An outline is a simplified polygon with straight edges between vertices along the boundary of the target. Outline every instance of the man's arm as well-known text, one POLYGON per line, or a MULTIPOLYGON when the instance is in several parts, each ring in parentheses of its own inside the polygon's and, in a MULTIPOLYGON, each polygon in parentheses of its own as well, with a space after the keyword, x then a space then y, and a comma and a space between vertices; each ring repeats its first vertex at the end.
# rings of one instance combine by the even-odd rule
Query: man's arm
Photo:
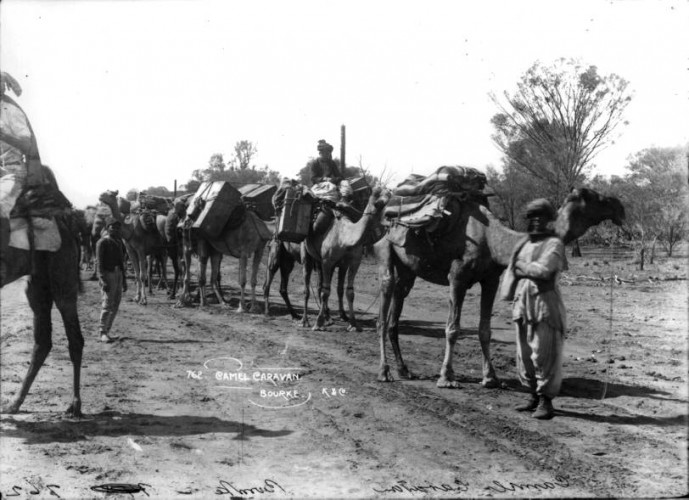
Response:
POLYGON ((565 251, 563 242, 558 238, 551 238, 542 245, 546 245, 538 259, 528 263, 518 260, 515 264, 515 274, 519 277, 525 277, 530 279, 545 280, 550 279, 556 272, 561 270, 563 266, 565 251))

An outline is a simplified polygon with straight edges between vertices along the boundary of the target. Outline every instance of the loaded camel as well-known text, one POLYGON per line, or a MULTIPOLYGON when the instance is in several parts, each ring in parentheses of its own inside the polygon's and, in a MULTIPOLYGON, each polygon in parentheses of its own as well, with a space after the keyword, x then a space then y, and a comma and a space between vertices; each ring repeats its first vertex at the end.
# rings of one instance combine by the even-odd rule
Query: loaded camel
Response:
MULTIPOLYGON (((399 320, 405 299, 413 286, 417 276, 434 284, 450 285, 450 308, 445 330, 445 353, 437 386, 443 388, 455 388, 459 386, 452 366, 453 350, 460 331, 460 319, 462 306, 467 290, 477 282, 481 285, 479 337, 483 358, 483 387, 498 388, 499 382, 491 362, 490 350, 492 310, 501 275, 508 265, 514 247, 527 234, 511 230, 502 225, 482 202, 470 199, 463 201, 453 198, 446 208, 451 214, 443 221, 442 236, 431 244, 428 239, 420 238, 406 229, 407 244, 403 247, 393 244, 385 237, 374 246, 378 264, 382 296, 378 320, 381 354, 378 381, 392 381, 386 353, 386 336, 390 338, 400 378, 411 378, 410 373, 402 358, 399 343, 399 320)), ((590 189, 574 189, 559 210, 554 231, 566 244, 583 235, 587 229, 608 219, 620 226, 624 218, 624 209, 618 199, 601 195, 590 189)))
POLYGON ((119 207, 117 196, 119 191, 106 191, 99 196, 99 201, 110 207, 113 217, 122 223, 122 235, 123 241, 134 270, 136 290, 134 301, 142 305, 147 305, 147 298, 144 280, 147 275, 147 255, 158 255, 164 247, 162 236, 154 223, 150 229, 145 227, 140 214, 131 214, 125 218, 119 207))
MULTIPOLYGON (((241 222, 237 227, 233 227, 230 220, 230 225, 226 225, 216 238, 209 238, 192 228, 184 228, 183 249, 185 267, 182 291, 177 303, 178 308, 191 303, 190 287, 191 275, 191 253, 196 253, 199 261, 198 284, 201 307, 206 305, 205 293, 207 264, 210 257, 211 263, 211 288, 220 303, 230 304, 223 296, 219 284, 220 263, 223 255, 229 255, 239 259, 239 273, 240 299, 237 312, 244 312, 248 259, 253 254, 251 281, 251 302, 248 311, 256 310, 256 302, 255 291, 258 271, 265 247, 272 235, 264 222, 252 211, 247 210, 241 222)), ((201 204, 197 204, 187 216, 186 222, 195 220, 201 210, 201 204)))
MULTIPOLYGON (((292 318, 296 320, 302 320, 302 326, 309 327, 308 316, 302 318, 293 307, 288 292, 289 277, 296 263, 302 264, 304 268, 304 310, 307 311, 310 289, 310 276, 314 268, 314 263, 306 251, 304 244, 284 241, 275 238, 270 242, 268 260, 264 285, 264 314, 269 315, 270 297, 270 288, 275 275, 279 270, 281 279, 279 292, 285 303, 292 318)), ((349 322, 349 316, 345 313, 344 300, 344 287, 348 268, 344 265, 337 265, 338 272, 337 293, 340 318, 345 322, 349 322)), ((355 199, 352 206, 363 214, 367 199, 362 200, 355 199)), ((322 276, 319 265, 315 267, 318 274, 318 291, 322 286, 322 276)), ((364 241, 363 246, 374 243, 371 230, 366 234, 371 236, 370 240, 364 241)), ((370 196, 372 190, 368 187, 366 196, 370 196)), ((326 311, 326 324, 328 321, 329 311, 326 311)), ((374 217, 374 225, 379 222, 374 217)), ((358 218, 352 221, 357 222, 358 218)))
MULTIPOLYGON (((55 216, 61 239, 61 247, 54 252, 36 250, 32 252, 10 247, 6 238, 10 230, 3 227, 0 257, 0 288, 26 275, 30 276, 26 291, 29 304, 33 312, 33 320, 34 346, 29 367, 18 394, 11 403, 2 407, 2 413, 17 413, 25 399, 40 369, 44 363, 52 347, 52 335, 51 312, 54 303, 58 309, 63 321, 68 341, 68 349, 73 368, 73 392, 72 401, 66 412, 72 417, 81 417, 80 378, 84 341, 81 330, 77 307, 77 299, 80 286, 79 267, 79 244, 78 235, 69 209, 64 209, 63 213, 55 216)), ((45 166, 46 175, 57 191, 57 184, 51 171, 45 166)), ((0 222, 4 225, 10 223, 6 218, 0 222)))
MULTIPOLYGON (((349 323, 348 330, 359 330, 354 313, 354 281, 363 257, 364 245, 370 240, 373 227, 380 222, 384 206, 390 198, 390 192, 377 186, 372 193, 361 217, 356 223, 344 217, 335 218, 326 231, 319 234, 310 233, 303 243, 305 252, 316 265, 320 267, 320 309, 313 329, 318 330, 330 323, 328 304, 333 273, 335 268, 339 267, 340 288, 343 286, 345 275, 347 282, 346 291, 349 313, 349 323)), ((305 294, 305 302, 303 322, 304 326, 309 326, 307 304, 308 294, 305 294)), ((310 277, 305 270, 305 284, 307 288, 310 277)))

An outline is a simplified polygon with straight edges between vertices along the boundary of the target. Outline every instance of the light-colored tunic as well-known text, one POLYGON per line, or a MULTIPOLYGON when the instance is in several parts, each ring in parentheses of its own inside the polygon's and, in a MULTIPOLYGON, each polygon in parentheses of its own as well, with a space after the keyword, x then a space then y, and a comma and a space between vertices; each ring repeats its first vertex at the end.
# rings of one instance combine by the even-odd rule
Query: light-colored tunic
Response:
POLYGON ((566 327, 566 313, 557 282, 561 271, 565 264, 565 248, 563 243, 558 237, 550 237, 536 242, 527 241, 521 248, 516 256, 515 261, 520 263, 527 277, 520 279, 516 287, 513 305, 513 318, 516 324, 517 344, 517 365, 521 382, 535 392, 553 398, 559 393, 562 379, 562 357, 564 334, 566 327))

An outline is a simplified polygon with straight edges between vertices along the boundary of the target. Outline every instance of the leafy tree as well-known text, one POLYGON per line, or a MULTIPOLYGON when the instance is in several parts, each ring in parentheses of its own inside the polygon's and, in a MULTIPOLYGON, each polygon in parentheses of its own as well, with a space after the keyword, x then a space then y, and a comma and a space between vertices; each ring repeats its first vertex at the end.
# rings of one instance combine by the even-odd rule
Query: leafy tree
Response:
POLYGON ((584 66, 577 60, 559 59, 549 66, 536 62, 521 78, 514 93, 504 92, 504 101, 491 93, 491 98, 501 111, 492 117, 492 123, 496 130, 493 139, 502 152, 519 168, 550 186, 552 199, 559 205, 569 191, 584 179, 595 155, 613 139, 613 134, 622 121, 623 112, 631 100, 631 93, 627 90, 628 82, 616 75, 600 76, 596 66, 584 66))
POLYGON ((280 180, 279 172, 271 170, 267 165, 262 168, 258 168, 251 164, 254 157, 258 151, 255 145, 251 141, 243 140, 237 142, 234 147, 234 156, 226 164, 221 153, 216 153, 210 156, 207 169, 197 169, 192 172, 192 177, 185 185, 186 190, 190 192, 196 191, 202 182, 211 181, 226 181, 237 187, 254 183, 267 183, 278 184, 280 180))
POLYGON ((487 184, 495 195, 490 201, 491 211, 510 228, 521 231, 526 231, 526 222, 524 218, 524 210, 529 201, 539 197, 547 197, 547 188, 542 181, 534 178, 517 167, 507 158, 502 173, 492 167, 487 168, 487 184))
MULTIPOLYGON (((359 167, 348 166, 343 169, 339 168, 341 167, 340 158, 333 158, 333 160, 341 171, 343 178, 347 178, 360 176, 365 175, 359 167)), ((311 174, 310 170, 309 163, 316 158, 311 158, 299 171, 297 175, 297 179, 303 184, 307 186, 311 186, 311 174)))

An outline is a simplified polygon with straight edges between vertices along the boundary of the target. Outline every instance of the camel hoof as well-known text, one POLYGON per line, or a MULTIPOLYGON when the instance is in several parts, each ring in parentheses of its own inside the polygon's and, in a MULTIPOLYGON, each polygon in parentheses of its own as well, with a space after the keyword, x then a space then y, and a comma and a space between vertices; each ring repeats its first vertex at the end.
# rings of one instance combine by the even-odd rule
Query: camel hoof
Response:
POLYGON ((395 380, 394 379, 391 374, 390 369, 388 365, 387 365, 380 369, 377 379, 377 380, 381 382, 392 382, 395 380))
POLYGON ((484 379, 481 383, 482 387, 488 389, 504 388, 504 384, 503 384, 496 378, 490 378, 488 379, 484 379))
POLYGON ((310 328, 311 326, 310 322, 308 320, 304 319, 301 322, 301 326, 304 328, 310 328))
POLYGON ((347 331, 350 332, 354 331, 359 332, 363 331, 361 330, 363 329, 359 326, 350 324, 347 328, 347 331))
POLYGON ((456 389, 460 388, 460 384, 457 381, 448 379, 444 377, 441 377, 437 382, 437 384, 436 384, 438 388, 443 388, 456 389))
POLYGON ((5 414, 17 414, 19 410, 20 405, 16 404, 17 403, 13 403, 11 404, 3 404, 1 408, 0 409, 0 413, 5 414))
POLYGON ((403 367, 398 367, 398 376, 403 379, 409 380, 413 379, 413 376, 406 366, 401 366, 403 367))
POLYGON ((84 415, 81 411, 81 402, 73 402, 68 408, 65 413, 69 416, 75 418, 83 418, 84 415))

